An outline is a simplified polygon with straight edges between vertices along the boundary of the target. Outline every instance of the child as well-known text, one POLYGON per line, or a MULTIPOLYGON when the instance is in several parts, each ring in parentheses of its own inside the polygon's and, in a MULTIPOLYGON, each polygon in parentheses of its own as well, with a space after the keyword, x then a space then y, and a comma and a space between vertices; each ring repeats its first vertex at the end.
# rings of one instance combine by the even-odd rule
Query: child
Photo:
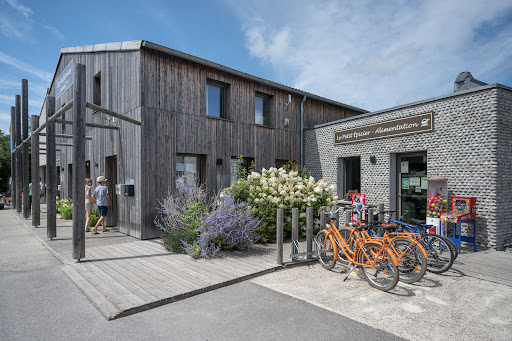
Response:
POLYGON ((89 232, 89 225, 91 218, 92 211, 94 202, 91 195, 92 187, 92 181, 90 178, 86 178, 85 181, 85 217, 86 215, 85 230, 87 232, 89 232))
POLYGON ((99 186, 94 190, 92 197, 93 201, 97 201, 96 202, 100 216, 100 218, 93 229, 93 234, 98 234, 97 229, 100 224, 103 226, 102 232, 107 232, 104 220, 107 214, 108 210, 108 206, 111 206, 111 202, 110 198, 108 194, 108 188, 106 184, 107 179, 103 176, 99 176, 96 181, 99 182, 99 186))

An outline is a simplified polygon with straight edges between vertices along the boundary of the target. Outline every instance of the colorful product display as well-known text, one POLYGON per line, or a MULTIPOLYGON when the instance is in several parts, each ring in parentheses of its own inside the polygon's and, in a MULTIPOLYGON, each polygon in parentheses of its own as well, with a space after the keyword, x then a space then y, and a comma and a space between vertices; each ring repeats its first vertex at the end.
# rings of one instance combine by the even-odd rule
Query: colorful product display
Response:
POLYGON ((445 212, 446 212, 447 206, 447 197, 443 196, 438 193, 434 194, 436 195, 429 195, 427 198, 427 217, 434 218, 440 218, 441 214, 445 212))

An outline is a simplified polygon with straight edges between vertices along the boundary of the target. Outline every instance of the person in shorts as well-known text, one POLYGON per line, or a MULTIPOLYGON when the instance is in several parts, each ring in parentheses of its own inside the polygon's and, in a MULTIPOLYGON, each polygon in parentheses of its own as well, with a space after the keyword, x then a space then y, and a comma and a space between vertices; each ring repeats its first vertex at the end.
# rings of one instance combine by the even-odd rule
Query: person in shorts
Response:
POLYGON ((94 202, 92 198, 92 181, 90 178, 86 178, 85 181, 85 215, 86 219, 85 224, 85 231, 89 233, 89 225, 91 218, 92 211, 94 202))
POLYGON ((98 234, 97 229, 100 224, 103 227, 102 232, 107 232, 105 224, 105 218, 107 215, 108 210, 108 206, 111 206, 111 200, 108 194, 108 188, 106 185, 107 180, 104 176, 100 176, 96 179, 99 185, 94 191, 92 197, 93 201, 97 201, 96 202, 100 216, 100 218, 93 229, 93 234, 98 234))

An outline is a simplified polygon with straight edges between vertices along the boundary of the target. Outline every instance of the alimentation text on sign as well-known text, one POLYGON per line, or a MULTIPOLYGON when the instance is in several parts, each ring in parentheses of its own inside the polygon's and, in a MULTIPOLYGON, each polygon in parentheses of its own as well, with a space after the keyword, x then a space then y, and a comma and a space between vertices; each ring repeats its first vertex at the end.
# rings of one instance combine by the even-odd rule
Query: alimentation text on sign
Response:
POLYGON ((56 99, 58 99, 70 88, 73 83, 73 60, 70 61, 70 62, 63 71, 57 78, 55 83, 56 85, 56 96, 55 94, 56 99))
POLYGON ((334 133, 334 144, 336 145, 370 140, 397 136, 428 132, 432 132, 434 127, 433 122, 433 112, 430 112, 421 114, 409 116, 404 118, 386 121, 369 125, 362 126, 354 128, 341 130, 334 133))

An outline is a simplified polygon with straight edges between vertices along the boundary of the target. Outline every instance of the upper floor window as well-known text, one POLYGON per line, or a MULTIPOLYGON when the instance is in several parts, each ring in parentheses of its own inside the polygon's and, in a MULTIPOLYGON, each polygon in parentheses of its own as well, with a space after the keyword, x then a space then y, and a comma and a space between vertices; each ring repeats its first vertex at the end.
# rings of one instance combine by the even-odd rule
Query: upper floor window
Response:
POLYGON ((207 116, 217 117, 222 118, 226 118, 225 111, 225 87, 215 84, 208 83, 207 86, 207 107, 206 105, 207 116))
POLYGON ((93 104, 95 104, 99 106, 101 106, 101 72, 99 72, 93 79, 93 104))
POLYGON ((270 124, 270 119, 269 121, 270 113, 270 98, 259 95, 255 95, 255 124, 264 125, 269 126, 270 124))

